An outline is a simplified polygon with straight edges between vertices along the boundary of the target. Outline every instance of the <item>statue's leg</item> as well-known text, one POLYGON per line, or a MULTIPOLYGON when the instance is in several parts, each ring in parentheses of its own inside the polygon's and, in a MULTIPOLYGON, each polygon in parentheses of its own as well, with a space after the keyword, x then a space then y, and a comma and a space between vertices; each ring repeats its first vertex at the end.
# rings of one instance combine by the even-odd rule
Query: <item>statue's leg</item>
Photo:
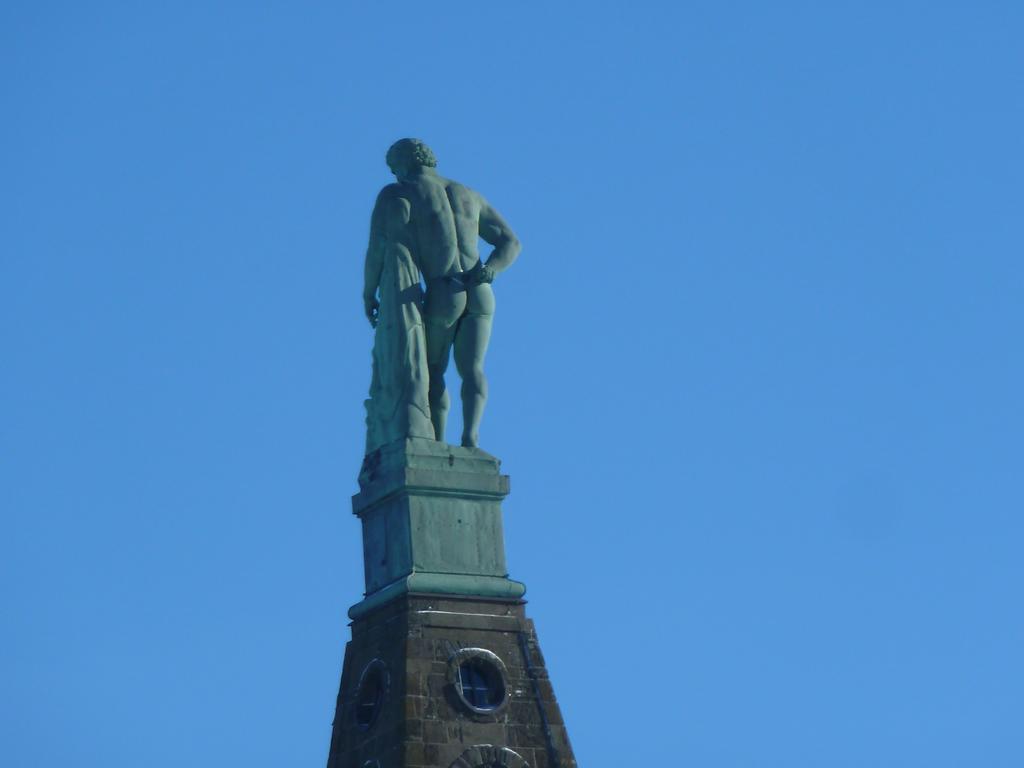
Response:
POLYGON ((447 417, 450 406, 450 399, 445 382, 445 373, 449 362, 456 325, 432 319, 428 317, 425 324, 429 378, 429 400, 431 416, 436 440, 444 441, 447 417))
POLYGON ((468 298, 461 284, 442 278, 435 281, 428 281, 424 306, 424 312, 429 380, 429 398, 435 437, 438 441, 444 441, 447 416, 450 405, 450 400, 444 379, 459 321, 467 306, 468 298))
POLYGON ((473 287, 467 312, 460 321, 454 343, 454 353, 456 366, 462 381, 461 393, 464 427, 462 438, 462 446, 476 447, 479 440, 479 428, 488 392, 487 382, 484 372, 484 360, 491 332, 494 302, 490 286, 485 284, 473 287))

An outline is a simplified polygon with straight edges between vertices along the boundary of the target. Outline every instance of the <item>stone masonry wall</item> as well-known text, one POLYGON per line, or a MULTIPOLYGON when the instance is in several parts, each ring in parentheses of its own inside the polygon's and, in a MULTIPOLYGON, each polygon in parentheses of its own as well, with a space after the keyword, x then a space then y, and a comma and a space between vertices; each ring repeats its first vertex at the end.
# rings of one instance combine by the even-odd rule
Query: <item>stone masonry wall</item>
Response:
POLYGON ((532 622, 525 617, 523 603, 446 597, 406 596, 353 623, 353 638, 347 648, 328 768, 524 768, 577 768, 532 622), (476 657, 500 671, 506 695, 493 711, 476 711, 461 694, 458 672, 459 662, 476 657), (382 664, 387 668, 388 686, 377 717, 368 731, 358 729, 353 711, 361 673, 371 664, 382 664))

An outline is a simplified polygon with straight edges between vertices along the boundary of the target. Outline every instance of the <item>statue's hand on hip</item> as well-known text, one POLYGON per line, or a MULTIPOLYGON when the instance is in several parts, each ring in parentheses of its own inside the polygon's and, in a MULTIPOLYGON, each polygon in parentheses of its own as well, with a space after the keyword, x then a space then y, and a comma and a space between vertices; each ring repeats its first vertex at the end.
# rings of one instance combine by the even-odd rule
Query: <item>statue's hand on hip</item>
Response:
POLYGON ((486 265, 482 261, 478 261, 470 272, 471 284, 477 284, 492 283, 496 275, 494 269, 486 265))

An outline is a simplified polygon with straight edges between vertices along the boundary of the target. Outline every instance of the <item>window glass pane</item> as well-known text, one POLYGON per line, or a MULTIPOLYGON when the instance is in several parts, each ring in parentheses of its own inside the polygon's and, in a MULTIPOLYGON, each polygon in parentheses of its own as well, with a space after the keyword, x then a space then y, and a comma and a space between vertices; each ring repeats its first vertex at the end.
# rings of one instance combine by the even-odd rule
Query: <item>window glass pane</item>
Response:
POLYGON ((480 659, 472 659, 461 664, 459 668, 459 674, 463 696, 472 707, 479 709, 494 709, 503 701, 505 693, 504 686, 500 672, 490 664, 480 659))

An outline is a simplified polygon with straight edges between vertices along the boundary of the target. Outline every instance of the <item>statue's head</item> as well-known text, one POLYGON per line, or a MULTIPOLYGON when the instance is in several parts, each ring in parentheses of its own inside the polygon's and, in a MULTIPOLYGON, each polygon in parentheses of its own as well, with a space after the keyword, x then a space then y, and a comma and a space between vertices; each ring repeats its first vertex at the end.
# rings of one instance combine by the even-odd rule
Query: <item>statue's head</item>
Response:
POLYGON ((410 175, 420 168, 427 167, 431 168, 436 167, 437 161, 431 149, 422 140, 411 138, 404 138, 395 142, 388 150, 386 156, 386 161, 393 174, 399 178, 410 175))

